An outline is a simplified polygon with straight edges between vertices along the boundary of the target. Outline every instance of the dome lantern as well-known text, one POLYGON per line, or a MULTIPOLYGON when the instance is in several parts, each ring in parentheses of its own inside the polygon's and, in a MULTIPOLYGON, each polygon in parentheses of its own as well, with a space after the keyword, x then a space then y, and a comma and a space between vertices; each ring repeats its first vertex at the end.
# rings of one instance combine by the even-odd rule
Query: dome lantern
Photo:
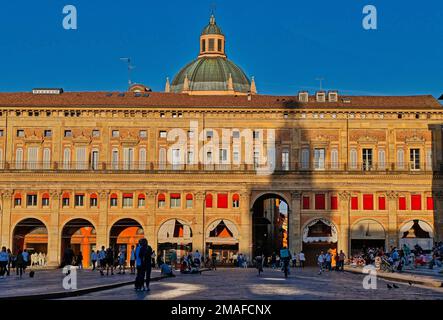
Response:
POLYGON ((200 37, 200 52, 199 57, 208 56, 213 56, 213 57, 217 56, 226 57, 225 50, 225 37, 221 30, 216 23, 215 16, 212 14, 210 18, 210 22, 203 30, 200 37))

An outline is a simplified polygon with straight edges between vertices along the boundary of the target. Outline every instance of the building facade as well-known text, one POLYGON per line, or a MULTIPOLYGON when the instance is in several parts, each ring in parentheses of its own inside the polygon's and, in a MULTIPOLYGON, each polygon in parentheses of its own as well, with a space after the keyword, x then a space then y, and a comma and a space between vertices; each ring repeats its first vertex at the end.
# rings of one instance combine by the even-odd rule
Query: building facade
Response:
POLYGON ((58 89, 36 89, 29 93, 0 93, 0 222, 1 245, 17 250, 24 248, 47 253, 50 265, 59 265, 65 248, 69 245, 82 252, 88 265, 90 252, 102 246, 129 247, 145 236, 154 250, 165 253, 174 248, 181 254, 190 250, 198 250, 207 254, 216 251, 220 260, 229 262, 233 254, 240 252, 251 258, 272 241, 263 226, 276 224, 272 238, 284 239, 292 251, 304 250, 309 257, 326 247, 341 250, 348 254, 365 246, 386 247, 418 244, 429 250, 434 241, 443 241, 442 142, 443 110, 439 102, 431 96, 343 96, 338 92, 299 93, 293 96, 273 96, 257 94, 255 83, 236 65, 226 59, 224 35, 212 16, 200 39, 200 53, 197 59, 184 67, 162 93, 148 91, 144 86, 136 86, 127 92, 64 92, 58 89), (286 208, 287 221, 280 217, 282 202, 286 208), (279 215, 277 219, 270 219, 265 207, 279 215))

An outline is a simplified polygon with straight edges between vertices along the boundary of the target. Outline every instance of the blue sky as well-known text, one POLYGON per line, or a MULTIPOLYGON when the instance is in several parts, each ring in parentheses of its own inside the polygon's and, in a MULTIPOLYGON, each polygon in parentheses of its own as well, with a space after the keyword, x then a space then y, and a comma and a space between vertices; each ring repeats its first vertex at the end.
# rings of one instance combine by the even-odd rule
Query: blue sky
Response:
POLYGON ((227 36, 227 57, 242 67, 249 76, 255 76, 259 92, 266 94, 294 94, 301 89, 316 90, 319 85, 315 78, 325 77, 323 86, 327 89, 337 89, 346 94, 392 95, 425 94, 440 95, 443 91, 443 1, 381 0, 372 1, 348 0, 318 0, 306 1, 282 0, 268 1, 194 0, 190 1, 120 0, 24 0, 20 1, 0 1, 0 91, 29 91, 34 87, 62 87, 67 91, 125 90, 127 81, 126 66, 118 57, 129 56, 136 67, 133 72, 133 80, 147 85, 155 91, 163 90, 166 76, 172 78, 179 69, 198 55, 199 33, 207 23, 212 5, 215 1, 217 22, 227 36), (378 29, 367 31, 362 28, 363 7, 368 4, 376 5, 378 12, 378 29), (66 30, 62 28, 63 6, 74 4, 78 11, 78 30, 66 30))

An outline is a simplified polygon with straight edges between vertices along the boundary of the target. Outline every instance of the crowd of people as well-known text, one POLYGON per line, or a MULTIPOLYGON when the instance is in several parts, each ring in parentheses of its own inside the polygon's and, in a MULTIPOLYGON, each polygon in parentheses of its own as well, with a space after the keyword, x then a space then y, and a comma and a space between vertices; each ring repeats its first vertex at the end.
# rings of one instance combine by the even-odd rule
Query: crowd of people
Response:
POLYGON ((421 246, 417 244, 411 249, 406 243, 401 248, 391 247, 389 251, 386 251, 382 248, 365 247, 359 252, 351 257, 349 263, 352 266, 358 266, 373 265, 378 269, 394 272, 400 272, 407 268, 414 269, 418 267, 425 267, 432 269, 436 266, 440 268, 443 266, 442 260, 443 258, 443 242, 436 242, 431 250, 424 251, 421 246))
POLYGON ((22 278, 23 274, 24 274, 27 267, 31 266, 31 257, 27 249, 20 250, 14 255, 11 250, 6 248, 7 247, 2 247, 0 254, 0 278, 4 278, 11 275, 11 271, 15 272, 18 278, 22 278))

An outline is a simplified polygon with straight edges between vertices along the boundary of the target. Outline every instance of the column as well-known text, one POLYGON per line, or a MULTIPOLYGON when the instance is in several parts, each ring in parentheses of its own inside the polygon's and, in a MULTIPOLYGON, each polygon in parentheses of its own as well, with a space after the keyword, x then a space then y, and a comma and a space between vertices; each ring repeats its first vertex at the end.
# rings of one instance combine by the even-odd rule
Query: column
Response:
POLYGON ((4 191, 2 194, 2 200, 1 223, 1 246, 5 246, 12 249, 11 236, 11 220, 12 194, 8 191, 4 191))
POLYGON ((398 235, 399 229, 398 231, 397 214, 397 208, 398 194, 394 191, 390 191, 387 193, 388 205, 388 219, 387 242, 387 249, 389 250, 391 246, 398 247, 398 235))
POLYGON ((302 244, 301 221, 301 192, 292 192, 291 195, 291 206, 290 204, 288 219, 289 217, 289 227, 288 231, 289 239, 289 249, 291 253, 297 252, 298 254, 302 249, 302 244))
POLYGON ((441 191, 435 191, 437 192, 433 192, 434 206, 434 241, 443 241, 443 192, 441 191))
POLYGON ((97 228, 96 233, 96 246, 99 250, 102 246, 109 247, 109 238, 108 231, 109 233, 108 218, 108 202, 110 190, 100 190, 99 193, 99 216, 97 228))
POLYGON ((206 211, 205 204, 205 198, 206 192, 197 192, 195 195, 195 217, 192 226, 191 226, 193 234, 193 251, 197 250, 203 255, 205 255, 204 248, 204 236, 205 238, 204 229, 204 223, 205 209, 206 211))
POLYGON ((253 229, 252 222, 252 215, 250 205, 250 201, 251 196, 250 192, 244 191, 240 193, 240 226, 239 253, 242 253, 247 256, 249 261, 252 261, 253 255, 253 250, 252 227, 253 229))
POLYGON ((339 193, 340 201, 339 205, 340 213, 340 231, 338 243, 338 253, 341 249, 347 257, 349 257, 350 239, 349 235, 350 233, 350 227, 349 223, 350 215, 350 203, 351 195, 348 191, 344 191, 339 193))
POLYGON ((60 206, 61 208, 60 200, 62 196, 62 192, 60 190, 51 192, 50 215, 48 230, 48 265, 56 267, 60 265, 61 261, 61 241, 60 218, 60 206))
POLYGON ((156 227, 156 201, 157 191, 155 190, 151 190, 146 193, 147 198, 146 201, 147 206, 148 210, 147 225, 145 230, 145 236, 147 239, 149 244, 152 248, 153 250, 157 251, 158 244, 157 240, 156 227))

